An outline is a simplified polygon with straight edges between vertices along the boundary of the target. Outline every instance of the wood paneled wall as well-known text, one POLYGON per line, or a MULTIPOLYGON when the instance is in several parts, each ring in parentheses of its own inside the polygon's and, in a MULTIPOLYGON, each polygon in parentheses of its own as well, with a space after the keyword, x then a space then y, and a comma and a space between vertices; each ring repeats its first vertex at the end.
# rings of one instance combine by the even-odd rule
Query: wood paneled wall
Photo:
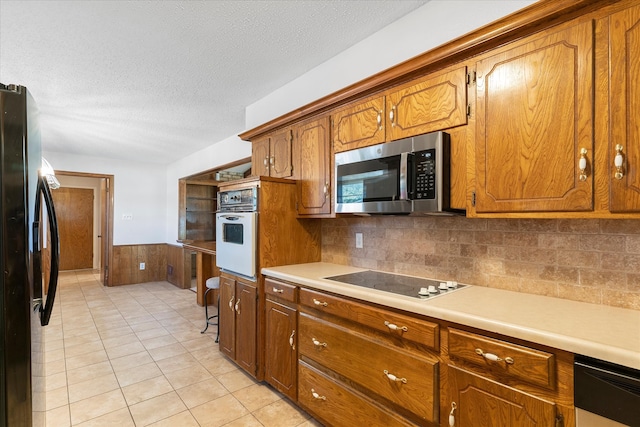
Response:
POLYGON ((167 245, 166 254, 166 280, 180 288, 190 288, 191 286, 192 265, 191 258, 191 251, 185 250, 182 246, 172 245, 167 245))
POLYGON ((167 280, 167 250, 168 244, 157 244, 125 245, 113 246, 113 263, 111 267, 110 284, 112 286, 167 280), (139 264, 145 262, 145 269, 140 271, 139 264))

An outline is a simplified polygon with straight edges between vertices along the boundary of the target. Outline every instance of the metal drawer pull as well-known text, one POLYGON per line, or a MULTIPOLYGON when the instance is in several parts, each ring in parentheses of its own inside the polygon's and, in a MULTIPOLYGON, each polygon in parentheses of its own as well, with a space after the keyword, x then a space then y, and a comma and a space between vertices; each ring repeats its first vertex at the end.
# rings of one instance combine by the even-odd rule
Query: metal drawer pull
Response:
POLYGON ((280 289, 273 287, 273 292, 276 293, 282 293, 285 291, 282 289, 280 289))
POLYGON ((318 306, 322 306, 324 307, 328 306, 328 303, 326 302, 322 302, 314 298, 313 301, 314 305, 318 306))
POLYGON ((312 341, 315 346, 320 347, 327 347, 327 343, 325 342, 321 342, 316 339, 317 338, 312 338, 312 341))
POLYGON ((478 348, 476 348, 475 353, 479 355, 490 361, 499 362, 503 361, 508 364, 514 364, 514 359, 510 357, 507 357, 503 359, 496 355, 491 353, 485 353, 482 349, 478 348))
POLYGON ((409 329, 405 326, 400 327, 394 324, 387 321, 384 322, 384 323, 389 329, 393 331, 398 330, 402 330, 403 332, 407 332, 408 330, 409 329))
POLYGON ((318 394, 314 389, 311 389, 311 391, 313 398, 317 400, 321 400, 326 401, 326 397, 318 394))
POLYGON ((383 372, 387 377, 389 380, 397 382, 401 382, 405 384, 407 383, 407 382, 406 378, 399 378, 396 376, 390 373, 386 370, 383 371, 383 372))
POLYGON ((294 350, 295 350, 294 340, 295 330, 296 329, 294 329, 291 334, 289 338, 289 344, 293 351, 294 350))
POLYGON ((239 315, 240 313, 240 309, 239 305, 240 303, 240 299, 237 299, 235 306, 235 310, 239 315))
POLYGON ((457 408, 457 406, 456 402, 452 402, 451 406, 451 410, 449 416, 449 426, 451 427, 455 427, 455 417, 454 413, 457 408))
POLYGON ((228 304, 230 309, 232 310, 234 309, 233 306, 233 302, 235 298, 235 296, 232 296, 228 304))

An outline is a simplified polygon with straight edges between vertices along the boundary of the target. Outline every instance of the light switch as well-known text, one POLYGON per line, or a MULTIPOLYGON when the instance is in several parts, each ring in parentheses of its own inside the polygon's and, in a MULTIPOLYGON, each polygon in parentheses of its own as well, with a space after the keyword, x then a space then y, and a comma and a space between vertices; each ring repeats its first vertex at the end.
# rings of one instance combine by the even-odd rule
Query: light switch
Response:
POLYGON ((356 248, 361 249, 363 248, 363 233, 355 233, 356 248))

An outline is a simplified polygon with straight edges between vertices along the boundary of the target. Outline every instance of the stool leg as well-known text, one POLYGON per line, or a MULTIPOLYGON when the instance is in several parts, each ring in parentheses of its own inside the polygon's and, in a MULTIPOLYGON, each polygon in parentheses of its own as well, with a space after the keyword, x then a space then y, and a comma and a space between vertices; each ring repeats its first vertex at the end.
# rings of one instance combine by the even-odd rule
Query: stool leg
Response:
POLYGON ((202 334, 207 330, 209 325, 208 310, 208 306, 207 302, 208 302, 207 298, 208 294, 211 289, 209 288, 205 291, 204 296, 205 315, 205 319, 206 323, 205 328, 201 331, 201 335, 202 334))
POLYGON ((219 314, 220 306, 220 295, 218 292, 217 304, 218 310, 218 314, 216 315, 217 319, 217 324, 216 322, 217 329, 217 333, 215 341, 217 343, 219 342, 219 338, 220 320, 219 314))

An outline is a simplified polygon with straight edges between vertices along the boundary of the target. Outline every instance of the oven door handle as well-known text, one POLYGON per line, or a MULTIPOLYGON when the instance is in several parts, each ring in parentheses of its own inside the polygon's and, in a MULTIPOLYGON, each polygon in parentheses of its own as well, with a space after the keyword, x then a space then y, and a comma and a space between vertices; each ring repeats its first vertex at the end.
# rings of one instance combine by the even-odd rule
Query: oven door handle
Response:
POLYGON ((220 218, 223 218, 230 221, 237 221, 243 218, 241 217, 243 216, 233 215, 221 215, 220 218))

